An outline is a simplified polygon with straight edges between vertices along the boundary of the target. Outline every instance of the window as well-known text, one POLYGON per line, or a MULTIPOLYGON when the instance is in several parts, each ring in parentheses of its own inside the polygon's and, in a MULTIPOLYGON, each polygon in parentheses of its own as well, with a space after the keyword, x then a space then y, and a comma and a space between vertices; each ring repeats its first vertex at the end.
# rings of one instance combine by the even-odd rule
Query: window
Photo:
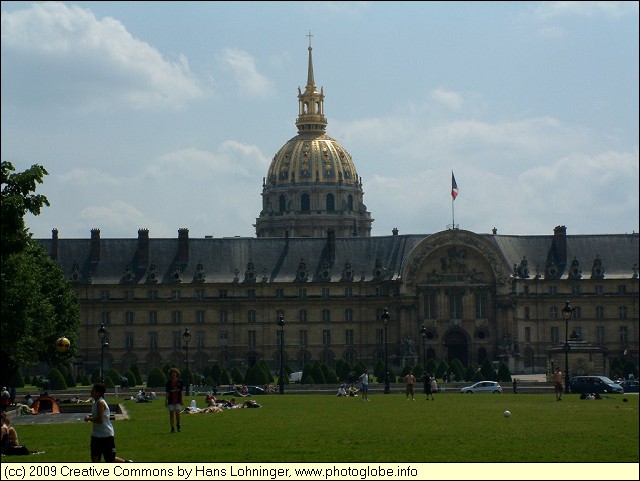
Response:
POLYGON ((279 288, 275 290, 275 297, 279 299, 285 298, 284 297, 284 290, 280 288, 279 288))
POLYGON ((525 306, 524 309, 524 317, 526 320, 530 320, 531 318, 530 312, 530 308, 529 306, 525 306))
POLYGON ((203 310, 197 310, 196 313, 196 323, 201 324, 203 324, 205 321, 205 311, 203 310))
POLYGON ((620 326, 619 329, 619 341, 624 344, 628 343, 628 330, 627 326, 620 326))
POLYGON ((531 343, 531 327, 525 327, 525 342, 527 343, 531 343))
POLYGON ((228 293, 227 289, 220 289, 219 292, 219 298, 227 298, 228 294, 228 293))
POLYGON ((182 333, 177 331, 173 331, 172 333, 173 347, 175 349, 180 349, 182 346, 182 333))
POLYGON ((604 326, 596 326, 596 343, 599 345, 604 345, 605 343, 605 330, 604 326))
POLYGON ((197 300, 204 300, 205 296, 205 290, 203 289, 196 289, 195 292, 195 296, 197 300))
POLYGON ((555 306, 549 308, 549 318, 553 320, 559 319, 558 318, 558 308, 555 306))
POLYGON ((177 324, 181 324, 182 320, 182 312, 180 311, 172 311, 172 323, 177 324))
POLYGON ((323 299, 329 299, 330 297, 330 289, 328 288, 322 288, 322 292, 321 295, 323 299))
POLYGON ((106 326, 108 326, 110 323, 110 312, 104 311, 102 312, 101 313, 101 322, 106 326))
POLYGON ((202 331, 197 331, 196 336, 196 345, 198 349, 203 349, 205 346, 205 333, 202 331))
POLYGON ((488 299, 488 295, 486 291, 480 291, 475 294, 475 311, 476 319, 488 319, 487 311, 488 299))
POLYGON ((462 295, 458 292, 454 292, 449 295, 450 319, 462 319, 463 314, 462 309, 462 295))
POLYGON ((147 293, 147 298, 152 300, 157 299, 158 295, 158 291, 156 290, 148 290, 147 293))
POLYGON ((573 296, 577 296, 576 297, 580 295, 580 286, 578 285, 574 285, 572 288, 572 289, 573 296))
POLYGON ((133 300, 134 298, 134 294, 133 290, 125 290, 124 295, 125 299, 128 300, 133 300))
POLYGON ((436 297, 434 293, 427 293, 424 297, 425 314, 424 317, 426 319, 436 319, 436 297))
POLYGON ((618 294, 622 295, 626 294, 626 285, 618 285, 618 294))
POLYGON ((555 326, 551 328, 550 334, 551 338, 551 344, 555 346, 559 344, 559 327, 555 326))
POLYGON ((219 345, 223 347, 228 346, 228 335, 227 331, 220 331, 219 334, 219 345))
POLYGON ((344 296, 347 298, 352 298, 353 296, 353 292, 352 288, 345 288, 344 291, 344 296))
POLYGON ((331 345, 331 334, 330 330, 323 330, 323 347, 326 348, 330 347, 331 345))
POLYGON ((299 333, 299 342, 301 347, 306 347, 308 342, 307 335, 308 337, 308 335, 306 330, 300 330, 299 333))
POLYGON ((280 195, 278 200, 279 206, 279 212, 285 212, 286 208, 286 199, 284 195, 280 195))
POLYGON ((134 346, 133 339, 133 333, 131 332, 126 332, 125 335, 125 347, 128 351, 129 350, 133 349, 133 344, 134 346))
POLYGON ((621 319, 627 319, 627 307, 625 306, 619 306, 618 311, 618 318, 621 319))
POLYGON ((353 320, 353 309, 349 308, 344 310, 344 320, 347 322, 352 322, 353 320))
POLYGON ((378 346, 382 346, 384 341, 383 329, 379 328, 377 328, 376 331, 376 345, 378 346))
POLYGON ((246 291, 247 297, 249 299, 255 299, 256 297, 256 293, 255 289, 247 289, 247 293, 246 291))
POLYGON ((307 322, 307 310, 305 309, 300 309, 299 312, 299 321, 302 322, 307 322))
POLYGON ((247 313, 247 322, 250 323, 255 323, 256 321, 256 311, 254 310, 249 310, 247 313))
POLYGON ((101 293, 101 300, 105 301, 110 299, 110 294, 108 290, 102 290, 101 293))
POLYGON ((576 306, 574 309, 573 314, 573 319, 581 319, 581 308, 580 306, 576 306))
POLYGON ((595 288, 595 294, 598 295, 603 295, 603 286, 601 285, 596 285, 595 288))
POLYGON ((300 288, 298 291, 298 295, 299 299, 306 299, 307 295, 306 289, 304 288, 300 288))
POLYGON ((335 211, 335 198, 333 194, 329 193, 326 197, 326 211, 331 212, 335 211))
POLYGON ((524 287, 524 293, 525 295, 529 295, 530 291, 529 287, 530 286, 526 285, 524 287))
POLYGON ((132 325, 134 322, 134 312, 130 311, 126 311, 125 314, 125 325, 132 325))
POLYGON ((181 297, 181 291, 178 289, 173 289, 171 292, 171 299, 175 300, 179 300, 181 297))
POLYGON ((158 336, 157 332, 150 332, 149 335, 149 345, 150 349, 157 349, 158 347, 158 336))
POLYGON ((219 322, 222 323, 227 323, 228 321, 228 314, 227 310, 223 310, 225 309, 219 311, 219 322))
POLYGON ((353 211, 353 197, 352 195, 348 195, 347 200, 347 206, 349 211, 353 211))
POLYGON ((247 334, 248 334, 247 341, 248 339, 248 347, 253 350, 256 346, 256 331, 254 330, 249 330, 247 334))
POLYGON ((602 306, 596 306, 595 311, 595 317, 598 319, 603 319, 604 317, 604 307, 602 306))
POLYGON ((557 286, 549 286, 549 295, 555 296, 556 294, 557 296, 557 286))
POLYGON ((301 211, 305 212, 309 212, 310 210, 310 198, 308 194, 304 193, 301 197, 301 211))
POLYGON ((283 330, 279 329, 276 332, 276 342, 279 349, 280 347, 284 348, 284 339, 283 334, 284 336, 283 330))
POLYGON ((383 287, 379 286, 377 286, 375 290, 375 293, 376 297, 381 297, 385 295, 385 291, 383 287))
POLYGON ((149 324, 152 325, 156 325, 157 323, 157 311, 150 311, 148 312, 149 324))
POLYGON ((348 346, 352 346, 354 343, 354 331, 351 329, 347 329, 345 332, 345 344, 348 346))
POLYGON ((330 311, 329 309, 323 309, 322 312, 322 318, 323 322, 328 322, 331 320, 330 311))

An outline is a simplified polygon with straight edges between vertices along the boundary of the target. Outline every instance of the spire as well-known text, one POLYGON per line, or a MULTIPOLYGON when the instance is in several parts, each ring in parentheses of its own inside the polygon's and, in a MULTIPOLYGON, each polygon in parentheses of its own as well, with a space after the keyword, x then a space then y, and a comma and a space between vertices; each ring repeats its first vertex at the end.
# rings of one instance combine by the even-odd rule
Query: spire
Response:
POLYGON ((308 69, 307 88, 311 86, 315 87, 313 68, 311 38, 313 35, 309 32, 308 36, 309 40, 309 45, 308 49, 309 53, 308 65, 308 69))
POLYGON ((308 36, 309 40, 308 53, 309 51, 307 83, 303 94, 298 86, 299 114, 296 123, 299 134, 306 133, 320 134, 321 135, 325 133, 327 122, 324 116, 324 99, 323 88, 318 92, 315 85, 313 68, 311 38, 313 35, 309 32, 308 36))

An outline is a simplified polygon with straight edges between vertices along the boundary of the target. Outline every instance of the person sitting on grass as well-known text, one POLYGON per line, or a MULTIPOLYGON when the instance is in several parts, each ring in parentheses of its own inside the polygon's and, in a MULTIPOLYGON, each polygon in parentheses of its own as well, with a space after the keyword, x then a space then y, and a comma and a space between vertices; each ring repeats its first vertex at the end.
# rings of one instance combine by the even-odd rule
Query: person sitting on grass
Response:
POLYGON ((32 453, 24 445, 20 445, 17 433, 10 423, 10 419, 5 412, 2 412, 1 439, 1 455, 26 455, 32 453))

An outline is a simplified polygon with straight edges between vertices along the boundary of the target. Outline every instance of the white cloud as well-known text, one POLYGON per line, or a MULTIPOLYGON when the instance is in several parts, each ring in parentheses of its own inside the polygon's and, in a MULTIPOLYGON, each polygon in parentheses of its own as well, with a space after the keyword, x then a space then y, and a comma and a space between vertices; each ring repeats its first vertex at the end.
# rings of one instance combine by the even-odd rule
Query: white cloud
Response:
POLYGON ((180 108, 187 102, 202 97, 204 93, 190 69, 186 56, 181 56, 175 61, 166 60, 162 54, 148 44, 133 37, 119 21, 109 17, 99 20, 89 10, 56 2, 34 4, 28 9, 2 13, 2 42, 3 74, 10 77, 7 82, 19 82, 27 78, 32 85, 29 94, 41 99, 45 97, 67 107, 71 106, 86 111, 111 109, 114 103, 135 109, 158 108, 180 108))
POLYGON ((445 105, 451 109, 456 110, 462 107, 464 101, 462 95, 457 92, 442 88, 431 90, 430 96, 432 99, 441 104, 445 105))
POLYGON ((629 15, 637 15, 638 11, 638 2, 620 1, 597 1, 593 2, 587 1, 559 1, 555 2, 542 2, 536 7, 535 12, 538 17, 545 19, 561 16, 582 16, 586 17, 601 16, 612 18, 618 18, 629 15))
POLYGON ((264 98, 273 96, 275 93, 275 84, 263 75, 258 72, 254 58, 248 53, 239 49, 227 48, 222 51, 221 58, 224 67, 232 72, 237 83, 241 95, 252 98, 264 98))

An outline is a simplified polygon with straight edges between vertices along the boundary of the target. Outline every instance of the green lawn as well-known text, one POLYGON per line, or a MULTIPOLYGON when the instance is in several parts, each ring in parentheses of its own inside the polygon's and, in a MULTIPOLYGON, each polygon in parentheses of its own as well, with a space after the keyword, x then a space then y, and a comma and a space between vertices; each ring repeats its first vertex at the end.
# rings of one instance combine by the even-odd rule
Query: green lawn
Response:
MULTIPOLYGON (((639 435, 638 395, 617 395, 599 400, 580 400, 578 395, 566 395, 557 403, 553 394, 536 394, 466 395, 451 393, 436 396, 435 401, 426 401, 421 393, 414 402, 407 402, 403 394, 372 394, 370 403, 358 398, 339 398, 333 395, 295 394, 257 396, 253 398, 262 404, 263 408, 227 410, 220 414, 182 415, 182 433, 169 434, 168 414, 161 399, 146 404, 117 400, 127 408, 131 419, 115 422, 118 455, 141 462, 230 462, 253 463, 330 462, 334 463, 521 462, 638 463, 639 435), (513 414, 508 419, 502 415, 506 408, 513 414)), ((35 458, 3 457, 2 462, 89 462, 90 424, 78 423, 35 425, 15 424, 22 443, 33 450, 46 451, 35 458)), ((197 397, 198 407, 204 407, 204 396, 197 397)))

